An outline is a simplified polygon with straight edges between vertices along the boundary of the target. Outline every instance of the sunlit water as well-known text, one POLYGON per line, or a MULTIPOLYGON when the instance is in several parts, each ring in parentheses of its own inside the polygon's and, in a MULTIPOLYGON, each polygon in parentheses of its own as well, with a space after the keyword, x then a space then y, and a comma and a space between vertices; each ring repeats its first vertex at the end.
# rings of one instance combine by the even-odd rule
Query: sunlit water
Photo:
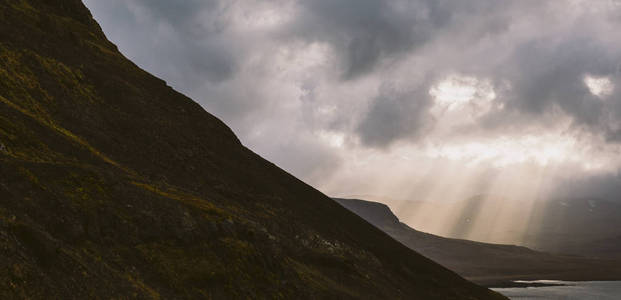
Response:
POLYGON ((602 281, 580 282, 554 281, 534 281, 536 282, 545 283, 564 284, 561 286, 537 287, 515 288, 494 288, 494 290, 512 299, 527 300, 533 299, 538 300, 550 299, 553 300, 559 299, 566 300, 617 300, 621 299, 621 281, 602 281))

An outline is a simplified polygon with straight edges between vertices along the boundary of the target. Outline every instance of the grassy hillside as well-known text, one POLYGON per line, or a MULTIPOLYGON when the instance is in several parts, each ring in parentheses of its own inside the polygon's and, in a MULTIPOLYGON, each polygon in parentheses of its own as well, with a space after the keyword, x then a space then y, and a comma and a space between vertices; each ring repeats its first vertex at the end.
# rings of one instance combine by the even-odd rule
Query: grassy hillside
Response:
POLYGON ((0 299, 25 298, 45 299, 128 298, 258 298, 497 299, 503 297, 469 282, 398 243, 314 189, 243 147, 228 127, 196 104, 123 57, 104 35, 83 4, 77 0, 0 0, 0 271, 0 299))

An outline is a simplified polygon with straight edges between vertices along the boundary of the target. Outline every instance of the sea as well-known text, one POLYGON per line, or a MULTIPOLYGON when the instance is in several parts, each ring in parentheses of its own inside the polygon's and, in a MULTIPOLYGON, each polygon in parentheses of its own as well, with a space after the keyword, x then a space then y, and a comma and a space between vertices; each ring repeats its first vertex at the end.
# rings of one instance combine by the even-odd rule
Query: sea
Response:
POLYGON ((523 283, 535 283, 554 284, 557 286, 530 287, 508 288, 493 288, 492 290, 496 291, 506 296, 511 299, 528 300, 582 300, 621 300, 621 281, 591 281, 579 282, 565 281, 539 280, 537 281, 517 281, 523 283))

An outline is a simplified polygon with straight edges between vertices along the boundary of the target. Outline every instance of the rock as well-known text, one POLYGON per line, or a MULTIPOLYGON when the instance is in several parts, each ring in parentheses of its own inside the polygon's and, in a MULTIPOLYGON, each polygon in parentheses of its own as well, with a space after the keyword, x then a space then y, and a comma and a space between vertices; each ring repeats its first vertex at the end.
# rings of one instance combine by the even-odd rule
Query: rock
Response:
POLYGON ((209 236, 213 237, 219 234, 219 230, 217 222, 213 221, 208 221, 204 226, 204 230, 206 231, 209 236))
POLYGON ((228 236, 234 236, 235 234, 234 220, 228 219, 223 222, 220 222, 219 224, 219 228, 222 233, 228 236))
POLYGON ((12 231, 14 235, 24 247, 28 249, 33 254, 40 265, 47 267, 54 262, 58 254, 59 244, 49 234, 25 224, 16 224, 12 226, 12 231))
POLYGON ((86 233, 89 239, 93 240, 94 241, 98 241, 101 237, 101 231, 99 223, 97 217, 93 216, 93 217, 88 218, 86 228, 86 233))
POLYGON ((186 209, 182 209, 179 216, 176 221, 173 229, 178 238, 184 242, 188 243, 192 242, 194 238, 194 234, 197 227, 197 223, 191 215, 186 209))
POLYGON ((79 240, 84 237, 86 231, 83 225, 75 220, 73 219, 68 218, 60 220, 57 226, 57 230, 52 234, 59 235, 63 235, 71 242, 75 242, 79 240))

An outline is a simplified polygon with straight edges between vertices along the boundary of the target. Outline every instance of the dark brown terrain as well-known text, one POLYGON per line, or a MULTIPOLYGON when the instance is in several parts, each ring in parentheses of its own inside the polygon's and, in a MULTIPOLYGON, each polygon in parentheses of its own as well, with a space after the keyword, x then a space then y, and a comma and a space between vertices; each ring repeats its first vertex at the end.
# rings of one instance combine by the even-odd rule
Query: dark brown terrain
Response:
POLYGON ((192 101, 127 60, 105 36, 80 0, 0 0, 0 299, 129 299, 189 298, 342 299, 354 298, 397 299, 505 299, 500 295, 472 283, 406 247, 320 193, 244 147, 227 126, 192 101))
POLYGON ((418 231, 401 222, 392 212, 388 206, 380 203, 354 199, 334 199, 339 203, 357 214, 405 245, 431 259, 455 271, 466 278, 487 286, 505 286, 512 285, 511 280, 542 280, 547 279, 576 281, 591 280, 621 280, 621 261, 612 259, 591 258, 569 255, 554 254, 543 252, 535 251, 525 247, 476 242, 467 240, 446 238, 418 231))

